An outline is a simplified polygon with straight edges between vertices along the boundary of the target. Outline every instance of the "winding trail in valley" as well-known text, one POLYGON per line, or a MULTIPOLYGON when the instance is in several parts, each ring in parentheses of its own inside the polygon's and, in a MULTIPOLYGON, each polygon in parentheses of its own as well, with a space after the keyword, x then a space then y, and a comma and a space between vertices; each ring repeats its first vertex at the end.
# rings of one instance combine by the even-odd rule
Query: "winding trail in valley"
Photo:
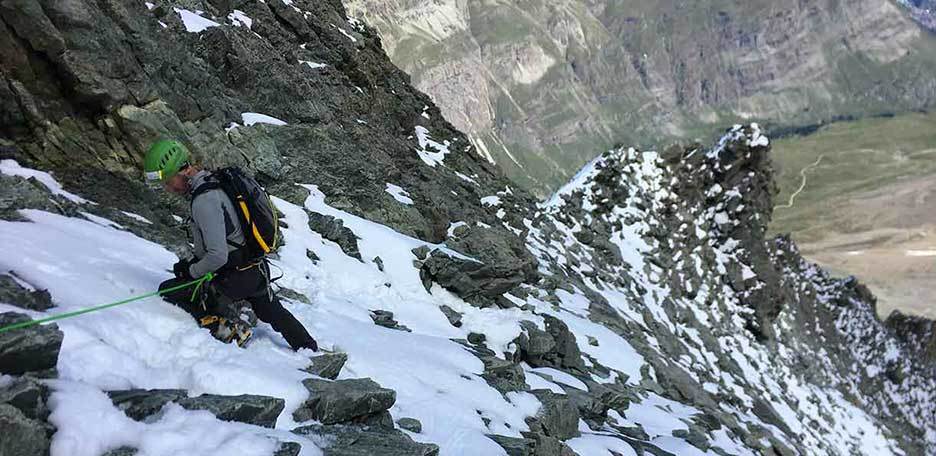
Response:
POLYGON ((795 198, 805 189, 807 182, 807 171, 819 165, 823 158, 825 154, 821 154, 814 163, 809 165, 805 167, 799 172, 802 177, 802 182, 799 188, 791 195, 787 204, 783 205, 779 205, 775 207, 775 209, 786 208, 792 208, 794 204, 795 198))

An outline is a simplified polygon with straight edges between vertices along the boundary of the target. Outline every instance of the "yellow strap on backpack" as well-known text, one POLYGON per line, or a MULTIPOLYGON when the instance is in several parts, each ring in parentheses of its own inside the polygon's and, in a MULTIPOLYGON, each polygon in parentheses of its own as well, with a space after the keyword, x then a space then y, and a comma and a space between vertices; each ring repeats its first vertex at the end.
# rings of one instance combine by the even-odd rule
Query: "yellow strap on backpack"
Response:
POLYGON ((242 195, 238 195, 237 199, 240 207, 245 217, 246 221, 250 224, 253 235, 259 245, 264 252, 265 253, 269 253, 271 249, 260 234, 255 224, 252 222, 249 210, 245 201, 242 195))

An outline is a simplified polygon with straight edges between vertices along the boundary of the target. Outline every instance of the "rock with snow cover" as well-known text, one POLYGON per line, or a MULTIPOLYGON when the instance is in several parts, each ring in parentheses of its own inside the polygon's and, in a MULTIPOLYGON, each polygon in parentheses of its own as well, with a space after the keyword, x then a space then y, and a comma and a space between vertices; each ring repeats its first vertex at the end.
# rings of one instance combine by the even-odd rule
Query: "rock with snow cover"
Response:
POLYGON ((357 242, 358 238, 351 230, 343 225, 343 221, 332 216, 311 212, 309 214, 309 227, 314 231, 322 235, 322 237, 336 243, 341 249, 347 255, 362 261, 361 256, 357 242))
POLYGON ((13 277, 4 274, 0 274, 0 303, 11 304, 15 306, 30 310, 41 311, 47 310, 53 306, 51 296, 48 290, 28 290, 18 283, 13 277))
POLYGON ((222 420, 239 422, 272 428, 285 405, 282 399, 256 395, 227 396, 212 394, 205 394, 190 398, 185 390, 137 390, 112 391, 107 392, 113 403, 129 417, 138 421, 143 421, 160 412, 167 403, 173 402, 188 410, 207 410, 222 420))

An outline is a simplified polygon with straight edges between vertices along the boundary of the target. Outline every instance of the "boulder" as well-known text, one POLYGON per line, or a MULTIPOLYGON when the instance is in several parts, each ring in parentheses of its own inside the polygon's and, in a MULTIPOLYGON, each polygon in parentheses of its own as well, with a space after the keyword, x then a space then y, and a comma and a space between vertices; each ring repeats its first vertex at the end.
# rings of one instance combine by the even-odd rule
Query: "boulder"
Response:
MULTIPOLYGON (((47 324, 28 327, 0 333, 0 373, 5 374, 20 375, 27 372, 40 371, 55 368, 64 335, 55 324, 47 324)), ((21 314, 8 312, 0 314, 0 327, 31 320, 28 316, 21 314)))
POLYGON ((310 396, 293 414, 294 419, 299 422, 313 420, 317 420, 324 424, 331 424, 348 422, 354 419, 374 414, 388 410, 395 403, 396 395, 395 391, 381 387, 371 379, 355 379, 332 381, 309 378, 303 381, 304 386, 309 390, 310 396))
POLYGON ((323 442, 323 456, 436 456, 440 453, 437 445, 416 442, 402 431, 358 424, 327 425, 315 424, 297 428, 292 431, 300 435, 309 436, 323 442))
POLYGON ((209 394, 189 398, 184 390, 136 390, 113 391, 107 392, 113 403, 129 417, 138 421, 143 421, 159 412, 168 402, 173 402, 189 410, 207 410, 222 420, 239 422, 271 428, 275 426, 276 421, 285 406, 285 400, 266 396, 250 395, 228 396, 209 394))
POLYGON ((349 357, 346 353, 325 353, 311 358, 312 364, 303 370, 320 377, 335 380, 349 357))
POLYGON ((397 423, 401 428, 415 433, 422 433, 422 425, 420 421, 414 418, 405 417, 398 420, 397 423))
POLYGON ((404 325, 400 325, 394 318, 393 312, 382 310, 371 310, 371 317, 375 324, 389 329, 402 330, 400 331, 412 332, 409 328, 404 325))
POLYGON ((457 328, 462 326, 462 314, 456 311, 450 307, 446 305, 440 305, 440 309, 446 317, 452 326, 457 328))

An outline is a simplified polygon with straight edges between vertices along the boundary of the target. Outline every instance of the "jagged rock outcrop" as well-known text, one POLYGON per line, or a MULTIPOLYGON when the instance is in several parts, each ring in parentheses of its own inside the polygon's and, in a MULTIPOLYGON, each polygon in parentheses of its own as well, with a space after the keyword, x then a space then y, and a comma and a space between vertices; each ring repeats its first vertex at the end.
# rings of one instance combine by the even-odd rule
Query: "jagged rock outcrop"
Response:
POLYGON ((907 345, 915 355, 916 358, 922 359, 931 364, 936 364, 936 322, 925 318, 904 314, 898 311, 894 311, 885 321, 885 325, 893 331, 895 335, 907 345))

